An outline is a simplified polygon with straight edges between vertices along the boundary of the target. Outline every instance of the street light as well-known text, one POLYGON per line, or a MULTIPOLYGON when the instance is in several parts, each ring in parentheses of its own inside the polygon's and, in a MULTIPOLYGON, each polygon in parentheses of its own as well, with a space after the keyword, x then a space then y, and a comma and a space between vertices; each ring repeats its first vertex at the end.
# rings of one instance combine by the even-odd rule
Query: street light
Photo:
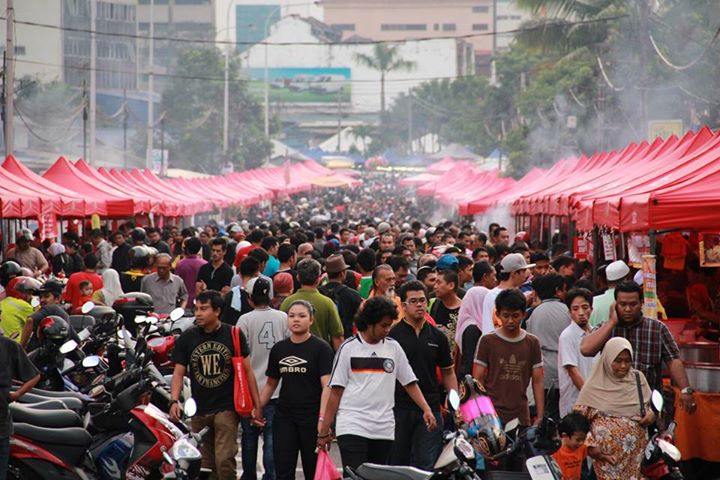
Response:
POLYGON ((226 43, 225 54, 224 77, 224 101, 223 110, 224 114, 223 119, 223 153, 226 161, 229 147, 229 65, 230 47, 231 49, 229 34, 230 31, 229 20, 231 8, 236 2, 232 0, 228 4, 226 15, 226 43))

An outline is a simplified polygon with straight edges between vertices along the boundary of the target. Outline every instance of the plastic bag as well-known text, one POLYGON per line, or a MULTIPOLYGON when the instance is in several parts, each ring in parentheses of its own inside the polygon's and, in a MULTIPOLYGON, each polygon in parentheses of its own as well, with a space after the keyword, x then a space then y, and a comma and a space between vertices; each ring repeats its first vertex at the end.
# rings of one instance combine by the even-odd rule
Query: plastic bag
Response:
POLYGON ((318 453, 314 480, 339 480, 343 477, 337 470, 327 450, 321 449, 318 453))

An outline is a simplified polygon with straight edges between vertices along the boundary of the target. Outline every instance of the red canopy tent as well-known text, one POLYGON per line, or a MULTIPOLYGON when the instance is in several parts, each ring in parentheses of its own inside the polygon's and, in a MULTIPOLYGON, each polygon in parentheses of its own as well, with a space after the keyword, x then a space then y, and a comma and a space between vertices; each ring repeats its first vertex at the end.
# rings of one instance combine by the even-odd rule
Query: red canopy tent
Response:
POLYGON ((84 160, 80 159, 76 161, 75 166, 78 171, 97 182, 101 187, 113 189, 109 191, 114 194, 128 196, 136 202, 143 204, 143 213, 163 213, 160 206, 161 202, 158 198, 146 195, 134 186, 124 185, 118 185, 118 183, 108 179, 102 175, 96 170, 88 165, 84 160))
POLYGON ((105 211, 101 214, 108 217, 128 217, 136 214, 149 212, 148 206, 141 201, 137 201, 127 194, 105 185, 82 173, 70 162, 65 157, 60 157, 42 176, 46 179, 69 190, 76 192, 84 198, 92 202, 105 203, 105 211))
POLYGON ((9 155, 2 164, 2 169, 15 175, 18 180, 18 184, 29 188, 37 192, 43 192, 46 196, 49 195, 57 198, 56 205, 56 214, 67 217, 81 217, 89 215, 93 213, 105 214, 105 206, 103 202, 96 202, 88 201, 73 191, 62 187, 46 179, 32 171, 20 162, 14 156, 9 155))

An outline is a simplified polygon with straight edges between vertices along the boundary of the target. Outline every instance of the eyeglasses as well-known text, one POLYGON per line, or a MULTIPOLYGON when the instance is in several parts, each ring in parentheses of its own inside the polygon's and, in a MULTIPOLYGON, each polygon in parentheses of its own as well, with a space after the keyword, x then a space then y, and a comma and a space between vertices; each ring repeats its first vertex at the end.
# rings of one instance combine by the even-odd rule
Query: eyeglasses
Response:
POLYGON ((410 305, 422 305, 426 303, 428 299, 424 298, 414 298, 412 299, 408 299, 405 303, 409 304, 410 305))

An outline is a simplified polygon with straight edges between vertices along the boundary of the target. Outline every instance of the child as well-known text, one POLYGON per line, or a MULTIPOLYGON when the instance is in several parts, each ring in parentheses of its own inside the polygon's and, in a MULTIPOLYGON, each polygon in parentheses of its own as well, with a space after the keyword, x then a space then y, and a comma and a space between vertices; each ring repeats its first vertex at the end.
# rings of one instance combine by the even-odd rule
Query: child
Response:
POLYGON ((92 297, 94 292, 92 283, 88 280, 83 280, 78 285, 80 293, 79 306, 73 309, 73 314, 77 314, 81 313, 81 309, 83 304, 89 301, 92 301, 92 297))
POLYGON ((561 437, 562 445, 560 449, 552 455, 560 467, 563 480, 581 480, 583 468, 588 452, 588 448, 585 442, 590 428, 589 420, 579 412, 572 412, 565 416, 561 421, 558 429, 561 437))

